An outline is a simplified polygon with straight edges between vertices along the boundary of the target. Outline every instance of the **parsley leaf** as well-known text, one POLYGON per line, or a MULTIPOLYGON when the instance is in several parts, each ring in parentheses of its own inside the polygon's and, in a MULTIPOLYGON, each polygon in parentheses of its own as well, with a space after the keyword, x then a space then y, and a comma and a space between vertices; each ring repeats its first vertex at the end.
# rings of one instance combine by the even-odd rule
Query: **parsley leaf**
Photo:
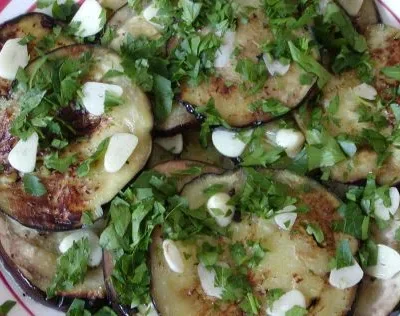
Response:
POLYGON ((277 300, 282 296, 285 294, 284 290, 279 288, 274 288, 276 289, 269 289, 267 295, 267 303, 269 307, 272 307, 273 303, 277 300))
POLYGON ((186 23, 187 25, 191 25, 196 19, 199 15, 202 7, 202 3, 197 3, 190 0, 182 0, 180 1, 180 5, 182 8, 182 18, 186 23))
POLYGON ((40 197, 46 194, 47 192, 46 188, 45 187, 40 181, 40 179, 36 176, 28 173, 23 175, 23 181, 24 191, 29 194, 36 197, 40 197))
POLYGON ((299 306, 295 306, 293 307, 285 313, 285 316, 304 316, 308 314, 307 309, 304 308, 299 306))
POLYGON ((212 127, 218 126, 222 126, 226 128, 231 128, 228 124, 220 115, 218 111, 215 107, 214 99, 210 99, 204 107, 197 107, 196 112, 204 116, 204 121, 202 122, 200 134, 200 142, 202 146, 206 147, 208 143, 208 138, 212 131, 212 127))
POLYGON ((254 102, 249 105, 249 109, 254 112, 257 111, 261 111, 265 113, 269 113, 273 115, 274 117, 283 115, 289 112, 290 108, 278 100, 273 98, 268 99, 260 100, 254 102))
POLYGON ((164 121, 168 116, 171 113, 174 94, 172 89, 172 85, 170 80, 164 77, 159 75, 154 75, 154 82, 153 91, 155 98, 155 105, 154 112, 155 116, 158 121, 164 121))
POLYGON ((350 245, 348 240, 341 240, 339 245, 336 250, 336 256, 335 261, 336 265, 336 269, 340 269, 345 267, 352 266, 354 263, 354 259, 351 250, 350 245))
POLYGON ((60 256, 57 260, 56 273, 53 278, 51 284, 47 290, 47 294, 48 298, 50 298, 57 294, 58 291, 68 290, 73 288, 77 284, 82 283, 86 275, 87 270, 90 251, 88 238, 83 238, 73 243, 72 247, 66 252, 60 256))
POLYGON ((318 224, 310 223, 311 224, 307 224, 306 231, 309 235, 313 235, 313 236, 317 242, 319 244, 323 243, 324 239, 324 234, 321 228, 318 224))
POLYGON ((16 302, 14 301, 8 300, 6 301, 0 305, 0 315, 5 316, 7 315, 16 304, 16 302))
POLYGON ((368 239, 362 246, 359 251, 360 262, 363 267, 373 266, 377 264, 378 250, 376 243, 372 240, 368 239))
POLYGON ((110 138, 107 138, 102 141, 101 142, 97 148, 97 150, 88 158, 81 163, 77 170, 77 175, 80 177, 84 177, 88 175, 90 171, 91 165, 101 159, 105 153, 107 149, 109 142, 110 138))
POLYGON ((395 65, 397 66, 385 67, 381 70, 382 73, 389 78, 397 80, 400 80, 400 65, 395 65))
POLYGON ((254 62, 250 59, 246 58, 247 59, 242 59, 238 60, 235 71, 241 75, 242 80, 244 83, 242 84, 245 93, 252 94, 257 93, 265 84, 268 78, 267 71, 266 67, 264 62, 254 62), (250 87, 248 83, 253 84, 250 87))
POLYGON ((76 156, 74 155, 70 155, 63 158, 59 158, 59 156, 58 152, 55 152, 51 154, 44 157, 44 164, 48 169, 52 169, 57 170, 57 171, 62 173, 66 172, 71 165, 76 162, 76 156))
MULTIPOLYGON (((70 306, 66 314, 66 316, 91 316, 92 314, 91 312, 85 309, 85 301, 80 299, 74 299, 74 300, 70 306)), ((97 316, 117 316, 117 315, 111 308, 107 306, 104 306, 94 314, 92 315, 97 316)))
POLYGON ((324 87, 329 80, 330 80, 331 76, 327 70, 315 60, 312 56, 308 55, 297 48, 293 42, 289 41, 288 45, 289 45, 291 55, 293 60, 299 64, 304 70, 317 76, 318 78, 318 84, 319 88, 324 87))

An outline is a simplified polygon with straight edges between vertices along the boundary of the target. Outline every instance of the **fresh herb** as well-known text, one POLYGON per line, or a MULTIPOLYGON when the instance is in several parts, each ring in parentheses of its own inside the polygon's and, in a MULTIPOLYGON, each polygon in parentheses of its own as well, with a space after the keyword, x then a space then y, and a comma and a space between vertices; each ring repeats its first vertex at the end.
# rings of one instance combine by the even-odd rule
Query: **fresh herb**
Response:
POLYGON ((283 115, 289 112, 290 108, 278 100, 273 98, 269 98, 271 99, 258 100, 249 105, 249 109, 254 112, 256 111, 260 111, 273 115, 274 117, 283 115))
POLYGON ((389 78, 396 80, 400 80, 400 65, 395 65, 397 66, 386 67, 382 68, 381 72, 386 76, 389 78))
POLYGON ((197 112, 205 117, 203 122, 202 122, 200 134, 200 142, 202 146, 207 147, 209 137, 212 131, 212 127, 218 126, 222 126, 226 128, 231 128, 228 124, 220 115, 218 111, 215 107, 214 99, 210 99, 207 104, 203 107, 197 107, 195 112, 197 112))
POLYGON ((164 77, 159 75, 155 75, 154 77, 153 90, 155 102, 155 106, 154 111, 155 116, 158 121, 164 121, 168 116, 171 113, 174 94, 172 89, 172 85, 170 80, 164 77))
POLYGON ((218 261, 218 258, 222 251, 222 249, 205 242, 198 251, 198 258, 201 263, 206 267, 210 267, 216 265, 218 261))
POLYGON ((12 309, 16 304, 16 302, 14 301, 8 300, 6 301, 0 305, 0 315, 3 316, 7 316, 7 315, 12 309))
POLYGON ((121 96, 119 96, 114 93, 110 91, 106 91, 105 96, 104 106, 106 111, 110 111, 113 108, 122 104, 123 104, 123 100, 121 96))
MULTIPOLYGON (((74 300, 70 306, 66 314, 66 316, 91 316, 92 314, 91 312, 85 309, 85 301, 78 299, 74 299, 74 300)), ((104 306, 94 314, 92 315, 97 316, 117 316, 117 315, 110 307, 106 306, 104 306)))
POLYGON ((35 40, 35 36, 31 35, 33 34, 29 34, 25 36, 18 42, 21 45, 25 45, 31 42, 31 41, 35 40))
POLYGON ((398 228, 397 228, 394 235, 394 239, 398 242, 400 242, 400 227, 398 228))
POLYGON ((376 243, 373 240, 369 239, 365 241, 359 251, 360 262, 363 267, 365 268, 369 266, 374 266, 377 264, 378 250, 376 243))
POLYGON ((47 295, 49 299, 58 293, 57 292, 71 289, 76 285, 82 283, 86 275, 90 251, 88 238, 84 238, 74 242, 71 248, 57 259, 56 273, 53 278, 51 284, 47 290, 47 295))
POLYGON ((267 295, 267 303, 269 307, 272 307, 273 303, 279 299, 279 298, 285 294, 284 290, 279 288, 274 288, 276 289, 269 289, 267 295))
POLYGON ((345 267, 352 266, 354 263, 354 259, 351 250, 350 245, 348 240, 341 240, 339 245, 336 250, 336 256, 334 260, 334 265, 336 269, 340 269, 345 267))
POLYGON ((266 67, 264 62, 259 61, 254 63, 251 59, 245 58, 247 59, 242 59, 238 60, 235 71, 240 74, 243 82, 242 86, 244 93, 253 94, 259 92, 263 87, 268 78, 267 71, 266 67))
POLYGON ((299 306, 295 306, 293 307, 285 313, 285 316, 304 316, 308 314, 307 309, 299 306))
POLYGON ((51 154, 44 157, 44 165, 49 169, 53 169, 58 171, 59 172, 63 173, 67 171, 72 164, 76 162, 76 156, 74 155, 70 155, 63 158, 60 158, 58 152, 55 152, 51 154))
POLYGON ((327 131, 323 130, 321 131, 315 129, 307 131, 306 136, 308 144, 306 148, 308 159, 308 166, 309 170, 324 167, 329 167, 334 165, 337 163, 346 159, 346 157, 336 139, 329 135, 327 131))
POLYGON ((331 76, 327 70, 315 60, 312 56, 305 53, 298 49, 292 41, 288 42, 292 58, 296 62, 307 72, 316 75, 318 79, 318 84, 319 88, 324 87, 329 80, 330 80, 331 76))
POLYGON ((103 157, 107 149, 109 142, 110 138, 107 138, 102 141, 101 142, 94 153, 88 158, 81 163, 77 170, 77 175, 80 177, 84 177, 88 175, 90 171, 92 165, 103 157))
POLYGON ((110 26, 106 26, 102 35, 100 39, 100 41, 101 45, 105 46, 109 45, 116 36, 116 32, 115 28, 114 28, 110 26))
POLYGON ((94 221, 93 219, 92 212, 90 211, 86 211, 82 213, 82 218, 81 220, 84 225, 89 226, 93 225, 94 221))
POLYGON ((319 244, 323 243, 324 239, 324 234, 321 228, 318 224, 310 223, 311 224, 307 224, 306 231, 308 234, 313 236, 317 242, 319 244))
POLYGON ((369 217, 365 215, 361 209, 358 204, 353 201, 348 201, 347 203, 343 203, 339 208, 338 211, 341 215, 343 219, 333 222, 332 227, 335 231, 340 231, 344 233, 349 234, 359 239, 364 240, 368 238, 369 232, 369 225, 370 221, 369 217))
POLYGON ((32 174, 26 173, 28 174, 24 174, 23 179, 23 181, 24 191, 29 194, 36 197, 40 197, 46 194, 48 192, 47 191, 44 185, 43 185, 38 177, 32 174))

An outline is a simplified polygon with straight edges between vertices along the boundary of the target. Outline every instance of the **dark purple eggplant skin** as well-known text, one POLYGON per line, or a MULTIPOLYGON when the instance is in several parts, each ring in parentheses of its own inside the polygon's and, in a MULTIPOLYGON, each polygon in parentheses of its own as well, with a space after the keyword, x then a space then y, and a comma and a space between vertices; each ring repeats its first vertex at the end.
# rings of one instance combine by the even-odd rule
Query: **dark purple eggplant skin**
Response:
MULTIPOLYGON (((46 293, 41 290, 31 283, 18 268, 9 256, 5 252, 0 242, 0 261, 3 265, 8 273, 12 276, 16 283, 20 286, 24 293, 26 295, 31 298, 35 301, 41 304, 60 311, 67 311, 72 302, 75 298, 60 296, 56 296, 48 300, 46 293)), ((107 305, 107 301, 104 299, 98 299, 96 300, 86 300, 86 306, 89 310, 96 309, 102 306, 107 305)))

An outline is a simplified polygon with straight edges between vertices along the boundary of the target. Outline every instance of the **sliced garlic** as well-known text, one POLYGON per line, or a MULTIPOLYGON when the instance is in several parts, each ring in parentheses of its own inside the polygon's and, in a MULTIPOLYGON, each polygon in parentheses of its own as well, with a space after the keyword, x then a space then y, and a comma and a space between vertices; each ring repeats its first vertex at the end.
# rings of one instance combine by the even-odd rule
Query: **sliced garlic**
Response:
POLYGON ((278 60, 273 60, 271 56, 268 54, 263 54, 263 59, 266 65, 267 69, 271 76, 279 75, 282 76, 286 74, 289 71, 290 67, 290 63, 288 64, 284 64, 282 63, 278 60))
POLYGON ((179 273, 183 273, 184 271, 184 264, 181 253, 174 241, 173 241, 169 239, 165 239, 162 244, 164 257, 170 269, 174 272, 179 273))
POLYGON ((166 150, 174 154, 179 154, 182 152, 183 148, 183 138, 182 134, 178 134, 170 137, 160 137, 155 139, 154 142, 159 145, 166 150))
POLYGON ((17 72, 20 67, 25 68, 29 61, 29 57, 28 52, 27 45, 23 45, 19 44, 21 38, 13 38, 15 39, 10 39, 5 42, 0 52, 0 77, 9 80, 14 80, 16 76, 17 72))
POLYGON ((302 150, 305 140, 305 138, 303 134, 299 131, 292 129, 279 129, 275 137, 275 141, 278 146, 284 148, 286 153, 289 157, 293 158, 302 150))
POLYGON ((142 15, 146 21, 153 25, 154 26, 161 29, 163 26, 159 24, 152 21, 153 18, 157 17, 159 10, 154 4, 155 3, 153 3, 148 6, 142 11, 142 15))
POLYGON ((222 297, 223 292, 223 288, 215 286, 215 282, 216 274, 214 270, 215 269, 207 269, 202 263, 198 263, 198 274, 202 288, 206 295, 214 297, 221 299, 222 297))
POLYGON ((395 250, 387 246, 382 244, 378 244, 377 247, 378 247, 377 264, 374 266, 367 267, 366 273, 376 278, 385 280, 393 278, 400 270, 400 254, 395 250))
POLYGON ((354 265, 338 269, 331 270, 329 278, 329 283, 334 287, 340 289, 346 289, 354 286, 359 283, 362 279, 364 274, 362 269, 356 261, 354 261, 354 265))
POLYGON ((120 86, 112 84, 108 84, 99 82, 86 82, 82 88, 82 103, 85 108, 90 114, 98 116, 103 114, 105 111, 105 100, 106 92, 110 92, 114 94, 119 97, 121 97, 123 93, 123 89, 120 86))
POLYGON ((232 54, 234 52, 235 46, 235 41, 236 33, 232 31, 227 31, 224 35, 222 39, 222 43, 216 53, 214 63, 215 68, 222 68, 228 65, 229 62, 232 54))
POLYGON ((295 205, 288 205, 281 210, 277 212, 278 213, 274 216, 274 220, 277 225, 282 229, 288 231, 290 231, 295 223, 295 222, 297 218, 297 213, 293 212, 297 209, 295 205))
MULTIPOLYGON (((241 155, 244 151, 246 147, 246 143, 239 139, 239 134, 233 131, 228 130, 224 128, 218 128, 213 131, 212 136, 212 141, 215 148, 223 155, 231 158, 235 158, 241 155)), ((251 135, 252 131, 249 131, 247 135, 251 135)))
POLYGON ((80 7, 71 21, 70 25, 73 27, 76 25, 78 25, 75 35, 82 37, 87 37, 95 35, 100 32, 104 25, 105 12, 99 3, 95 0, 86 0, 80 7))
POLYGON ((138 138, 134 134, 126 133, 115 133, 110 139, 109 144, 104 157, 104 167, 106 171, 110 173, 114 173, 118 171, 122 168, 134 151, 138 144, 138 138))
POLYGON ((365 83, 363 83, 353 88, 353 92, 358 96, 364 99, 370 100, 372 101, 376 99, 377 95, 377 90, 372 86, 365 83))
POLYGON ((291 290, 283 295, 277 300, 271 306, 267 308, 267 315, 272 316, 285 316, 287 312, 293 308, 293 307, 298 306, 304 308, 306 308, 306 301, 304 295, 298 290, 291 290))
POLYGON ((394 215, 397 211, 399 207, 400 203, 400 195, 398 189, 392 186, 389 190, 389 194, 391 205, 388 207, 385 206, 383 200, 380 198, 376 200, 374 204, 375 208, 374 212, 377 217, 383 220, 388 220, 390 219, 390 215, 394 215))
POLYGON ((208 211, 212 217, 216 220, 217 224, 221 227, 225 227, 229 225, 232 221, 234 214, 234 205, 227 205, 231 198, 228 194, 220 192, 215 194, 208 199, 207 206, 208 211))
POLYGON ((39 139, 38 134, 35 132, 26 139, 28 140, 19 140, 12 150, 10 152, 8 156, 8 160, 11 166, 15 169, 21 172, 25 173, 29 173, 34 171, 36 163, 36 159, 38 147, 39 139))
POLYGON ((89 243, 90 252, 88 265, 91 267, 99 266, 102 260, 102 248, 100 247, 99 240, 98 236, 92 231, 87 229, 80 229, 82 230, 75 231, 63 238, 59 245, 59 252, 63 253, 67 252, 73 245, 73 243, 85 238, 87 238, 89 243))

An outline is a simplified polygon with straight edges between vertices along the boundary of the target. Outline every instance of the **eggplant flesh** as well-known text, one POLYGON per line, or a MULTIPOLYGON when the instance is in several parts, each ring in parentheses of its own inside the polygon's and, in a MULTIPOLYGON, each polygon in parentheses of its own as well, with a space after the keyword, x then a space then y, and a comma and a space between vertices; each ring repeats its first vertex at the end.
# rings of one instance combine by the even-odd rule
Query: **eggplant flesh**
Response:
MULTIPOLYGON (((232 234, 229 238, 218 238, 218 243, 222 247, 230 242, 256 241, 269 251, 259 265, 252 271, 251 282, 258 291, 255 291, 261 302, 266 302, 266 293, 268 289, 281 288, 286 291, 297 288, 304 294, 308 308, 308 315, 343 315, 351 309, 357 287, 341 290, 330 287, 327 279, 329 274, 328 262, 335 252, 337 243, 344 238, 349 240, 353 251, 357 251, 358 243, 353 237, 331 231, 331 221, 338 219, 336 209, 340 203, 336 198, 313 180, 297 176, 287 171, 273 171, 261 170, 268 176, 287 187, 290 194, 309 207, 308 213, 300 213, 291 232, 279 230, 272 220, 268 220, 242 214, 242 222, 232 222, 230 228, 232 234), (320 247, 313 238, 306 233, 304 225, 311 222, 319 225, 325 234, 325 242, 320 247)), ((184 259, 185 269, 182 275, 172 272, 165 261, 162 250, 162 231, 160 229, 154 234, 150 252, 152 280, 152 296, 156 307, 161 315, 243 315, 237 304, 225 304, 206 295, 202 289, 197 274, 197 258, 196 247, 203 241, 217 243, 211 236, 198 236, 195 242, 175 241, 181 252, 187 254, 184 259)), ((196 179, 185 186, 180 195, 188 199, 190 209, 196 209, 207 202, 207 195, 200 193, 213 184, 224 184, 228 190, 238 192, 246 182, 246 175, 241 169, 218 175, 205 175, 196 179)), ((263 303, 261 310, 263 316, 267 307, 263 303)))
MULTIPOLYGON (((59 255, 58 246, 61 241, 68 233, 61 232, 55 233, 46 233, 27 228, 10 218, 4 215, 0 214, 0 256, 17 282, 29 295, 45 303, 54 302, 54 299, 47 302, 45 292, 50 285, 56 270, 56 263, 59 255)), ((68 298, 80 298, 94 301, 104 299, 106 295, 103 272, 101 266, 89 270, 83 282, 68 290, 61 291, 55 294, 68 298)), ((104 225, 100 223, 96 223, 95 233, 100 233, 104 225)))
MULTIPOLYGON (((0 174, 0 209, 24 225, 44 230, 65 230, 80 227, 82 213, 87 210, 94 211, 97 207, 110 201, 144 166, 151 152, 152 143, 151 132, 153 125, 153 120, 149 101, 145 94, 125 76, 121 76, 110 79, 106 82, 121 86, 124 92, 122 96, 123 104, 113 108, 100 117, 100 122, 89 134, 71 141, 67 147, 60 153, 60 157, 66 155, 77 154, 78 162, 65 173, 51 172, 37 165, 35 175, 40 178, 48 193, 40 197, 34 197, 24 192, 22 180, 17 173, 8 163, 7 157, 12 145, 17 139, 9 134, 9 127, 13 118, 18 112, 18 96, 14 97, 11 105, 0 111, 0 134, 1 138, 0 162, 5 168, 5 172, 0 174), (102 159, 93 165, 88 176, 84 177, 78 177, 75 167, 95 152, 102 141, 116 133, 131 133, 137 136, 138 140, 137 146, 125 165, 118 171, 114 173, 107 173, 104 169, 102 159)), ((105 73, 110 69, 121 70, 120 59, 114 52, 99 47, 80 45, 75 45, 59 49, 47 56, 51 58, 78 57, 85 52, 91 52, 94 63, 85 81, 101 81, 105 73)), ((28 72, 35 66, 34 62, 28 68, 28 72)))
POLYGON ((99 0, 99 3, 105 8, 107 8, 113 10, 117 10, 122 7, 127 3, 127 0, 99 0))
MULTIPOLYGON (((52 34, 53 30, 56 26, 60 26, 60 23, 56 21, 51 17, 41 13, 28 13, 6 22, 0 26, 0 50, 8 39, 21 38, 30 35, 34 36, 34 39, 27 44, 30 60, 34 60, 38 55, 38 51, 35 49, 40 41, 47 36, 52 34)), ((52 50, 60 47, 75 44, 74 40, 63 35, 60 35, 56 40, 53 47, 49 47, 48 49, 52 50)), ((9 96, 12 81, 0 78, 0 96, 9 96)))
MULTIPOLYGON (((261 111, 251 111, 248 106, 254 102, 272 98, 276 99, 283 103, 288 109, 292 109, 299 105, 302 100, 307 96, 315 81, 310 84, 302 85, 299 80, 301 75, 305 73, 296 63, 292 63, 288 72, 282 76, 270 76, 259 92, 250 95, 241 87, 243 82, 239 75, 235 70, 238 59, 248 58, 255 62, 259 62, 259 58, 262 52, 259 48, 260 44, 273 40, 273 36, 270 30, 266 24, 266 20, 262 10, 254 10, 249 15, 247 23, 238 22, 235 34, 234 46, 240 48, 238 57, 231 58, 227 65, 222 68, 216 69, 216 75, 212 77, 207 81, 195 87, 183 84, 179 98, 183 101, 192 106, 205 106, 211 97, 214 99, 216 108, 220 114, 231 126, 238 127, 242 127, 250 125, 254 123, 269 121, 275 117, 269 113, 265 113, 261 111)), ((304 36, 309 36, 304 32, 304 36)))

